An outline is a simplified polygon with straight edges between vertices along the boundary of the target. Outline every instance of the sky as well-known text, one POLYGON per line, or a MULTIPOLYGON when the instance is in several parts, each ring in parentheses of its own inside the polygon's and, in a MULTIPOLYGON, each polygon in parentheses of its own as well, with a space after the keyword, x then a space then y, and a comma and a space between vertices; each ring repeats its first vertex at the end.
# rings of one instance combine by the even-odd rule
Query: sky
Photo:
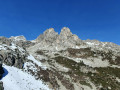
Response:
POLYGON ((56 32, 60 32, 63 27, 67 27, 70 28, 71 32, 78 35, 80 39, 84 40, 89 39, 94 39, 102 41, 113 42, 120 45, 120 0, 0 0, 0 36, 4 36, 7 37, 14 36, 23 35, 28 39, 26 40, 31 40, 35 39, 47 29, 52 28, 54 28, 56 32))

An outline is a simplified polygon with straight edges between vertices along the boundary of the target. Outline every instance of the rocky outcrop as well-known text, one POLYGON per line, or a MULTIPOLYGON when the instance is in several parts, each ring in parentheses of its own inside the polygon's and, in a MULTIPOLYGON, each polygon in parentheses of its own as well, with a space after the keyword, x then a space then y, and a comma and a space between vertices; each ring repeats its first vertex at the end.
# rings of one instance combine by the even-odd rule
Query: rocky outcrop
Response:
POLYGON ((105 50, 109 50, 116 51, 120 50, 120 46, 114 43, 110 42, 102 42, 97 40, 93 40, 87 39, 88 40, 83 40, 88 46, 94 48, 92 47, 105 50))
POLYGON ((4 90, 3 83, 4 82, 0 82, 0 90, 4 90))
POLYGON ((0 43, 2 44, 11 45, 11 42, 13 42, 9 39, 5 37, 0 37, 0 43))
POLYGON ((26 56, 21 54, 19 50, 16 49, 15 51, 8 50, 6 51, 2 50, 0 53, 0 54, 2 57, 3 61, 6 65, 18 67, 16 68, 23 68, 23 65, 26 59, 26 56))
POLYGON ((51 29, 48 29, 36 39, 38 43, 39 42, 43 42, 41 41, 48 43, 48 44, 52 44, 56 39, 58 37, 58 33, 55 32, 53 28, 49 28, 51 29))
POLYGON ((78 36, 73 34, 72 33, 69 28, 65 27, 61 29, 61 32, 56 41, 58 45, 64 46, 67 47, 76 47, 78 44, 78 46, 82 44, 83 44, 82 40, 80 40, 78 36))
POLYGON ((24 49, 29 47, 35 45, 35 43, 30 41, 16 41, 14 42, 17 46, 21 47, 25 48, 24 49))
POLYGON ((25 61, 28 53, 26 51, 23 47, 15 46, 17 45, 13 44, 13 41, 11 45, 9 45, 3 44, 5 45, 1 44, 0 45, 0 58, 4 64, 11 66, 14 66, 18 68, 22 68, 25 61))
POLYGON ((10 39, 12 43, 16 44, 16 45, 24 48, 24 49, 34 45, 36 43, 30 42, 32 41, 27 41, 25 37, 23 36, 19 36, 13 37, 13 36, 8 39, 10 39))

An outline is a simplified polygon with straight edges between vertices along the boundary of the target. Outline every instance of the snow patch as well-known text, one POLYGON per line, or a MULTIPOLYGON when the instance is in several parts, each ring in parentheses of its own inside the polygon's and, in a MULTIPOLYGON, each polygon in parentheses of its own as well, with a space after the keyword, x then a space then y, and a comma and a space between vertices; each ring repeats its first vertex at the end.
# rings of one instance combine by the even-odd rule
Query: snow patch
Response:
POLYGON ((6 48, 7 46, 3 44, 1 45, 0 46, 0 50, 6 50, 6 48))
POLYGON ((22 35, 20 36, 11 36, 10 39, 13 39, 15 41, 22 41, 20 40, 25 41, 26 41, 26 38, 22 35))
POLYGON ((120 79, 117 77, 116 76, 116 80, 120 83, 120 79))
POLYGON ((118 65, 113 65, 109 67, 117 68, 120 68, 120 66, 118 65))
POLYGON ((15 50, 17 48, 15 44, 13 42, 12 45, 9 47, 13 50, 15 50))
POLYGON ((32 55, 30 55, 27 57, 30 61, 31 60, 43 69, 46 70, 48 68, 46 66, 42 65, 42 63, 34 58, 32 55))

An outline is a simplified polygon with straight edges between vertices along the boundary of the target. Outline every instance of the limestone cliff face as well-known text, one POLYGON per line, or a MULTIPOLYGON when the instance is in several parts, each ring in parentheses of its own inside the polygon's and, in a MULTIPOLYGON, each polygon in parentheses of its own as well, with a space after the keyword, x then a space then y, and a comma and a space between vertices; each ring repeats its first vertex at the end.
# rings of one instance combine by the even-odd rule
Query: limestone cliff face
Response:
POLYGON ((53 28, 49 28, 51 29, 48 29, 36 39, 38 43, 39 42, 45 42, 50 44, 54 42, 58 36, 58 33, 55 32, 53 28))
POLYGON ((83 44, 83 43, 79 38, 77 35, 72 34, 72 33, 69 28, 65 27, 61 29, 61 32, 56 41, 57 41, 58 44, 62 46, 69 47, 74 47, 78 45, 83 44))
POLYGON ((55 32, 53 28, 48 29, 36 39, 36 42, 40 44, 41 42, 41 45, 48 46, 46 45, 51 46, 61 48, 76 47, 78 44, 78 46, 83 44, 85 43, 81 41, 83 40, 80 40, 78 36, 73 34, 72 33, 69 28, 65 27, 64 26, 61 30, 61 33, 59 34, 56 32, 55 32))
POLYGON ((94 48, 92 47, 97 48, 101 49, 100 48, 104 50, 108 50, 110 49, 115 51, 119 49, 120 51, 120 46, 110 42, 103 42, 96 40, 88 40, 90 39, 86 40, 81 40, 77 35, 73 34, 72 33, 69 28, 65 27, 64 26, 61 30, 60 34, 59 34, 56 32, 55 31, 53 28, 48 29, 42 34, 40 34, 36 40, 33 40, 37 43, 39 43, 39 45, 45 47, 43 46, 48 46, 49 48, 49 46, 61 48, 61 49, 66 48, 70 48, 84 46, 88 46, 94 48))

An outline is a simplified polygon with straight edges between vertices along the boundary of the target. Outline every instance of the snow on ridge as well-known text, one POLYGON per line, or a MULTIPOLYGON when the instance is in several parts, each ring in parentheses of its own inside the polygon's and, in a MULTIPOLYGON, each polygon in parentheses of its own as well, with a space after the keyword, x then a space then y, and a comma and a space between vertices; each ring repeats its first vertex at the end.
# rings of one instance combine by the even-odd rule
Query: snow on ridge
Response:
POLYGON ((6 50, 6 46, 7 45, 4 44, 0 45, 0 50, 6 50))
POLYGON ((10 39, 12 39, 16 41, 22 41, 20 40, 25 41, 26 41, 26 38, 22 35, 18 36, 11 36, 10 39))
POLYGON ((5 44, 0 44, 0 50, 5 50, 10 49, 14 51, 16 50, 14 49, 17 49, 22 53, 20 54, 24 54, 25 50, 22 48, 18 46, 13 43, 11 43, 11 46, 9 46, 5 44))
POLYGON ((11 66, 3 65, 3 66, 5 70, 6 76, 3 77, 1 81, 3 81, 4 90, 49 90, 48 86, 44 84, 41 80, 35 80, 34 76, 31 76, 31 75, 27 73, 22 71, 21 69, 17 69, 17 68, 12 66, 11 68, 11 66))
POLYGON ((32 55, 30 55, 27 57, 30 61, 31 60, 43 69, 46 70, 48 68, 46 66, 42 65, 42 63, 34 58, 32 55))
POLYGON ((9 47, 13 50, 15 50, 17 48, 15 44, 13 42, 12 45, 9 47))
POLYGON ((91 42, 87 42, 85 43, 91 46, 97 45, 96 46, 100 45, 100 43, 91 42))

